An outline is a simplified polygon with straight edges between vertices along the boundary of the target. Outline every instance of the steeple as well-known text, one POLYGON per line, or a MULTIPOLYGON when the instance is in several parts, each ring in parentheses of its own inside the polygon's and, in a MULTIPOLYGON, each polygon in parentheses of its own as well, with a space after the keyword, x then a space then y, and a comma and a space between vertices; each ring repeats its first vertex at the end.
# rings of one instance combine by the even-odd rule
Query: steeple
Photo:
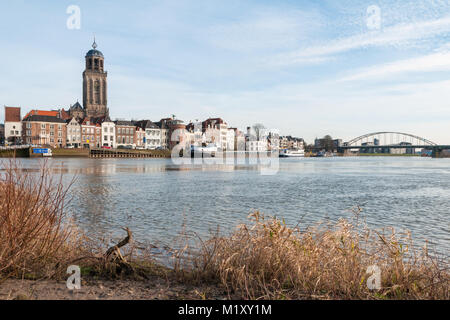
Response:
POLYGON ((97 45, 95 35, 92 45, 92 49, 88 51, 85 57, 86 67, 83 73, 83 104, 87 117, 104 117, 107 112, 107 73, 104 69, 104 55, 97 49, 97 45))

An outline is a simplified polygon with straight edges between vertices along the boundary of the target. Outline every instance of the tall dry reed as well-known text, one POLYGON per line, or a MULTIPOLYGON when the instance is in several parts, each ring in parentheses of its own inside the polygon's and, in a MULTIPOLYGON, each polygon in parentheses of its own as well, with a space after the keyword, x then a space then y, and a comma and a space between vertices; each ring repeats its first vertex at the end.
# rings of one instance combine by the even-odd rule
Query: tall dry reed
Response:
POLYGON ((290 228, 281 220, 274 218, 266 218, 257 211, 250 216, 253 225, 242 225, 229 237, 213 237, 210 241, 201 242, 201 251, 195 260, 191 271, 201 278, 218 279, 232 295, 248 299, 434 299, 449 299, 449 282, 448 261, 439 259, 430 255, 427 249, 419 250, 413 249, 409 236, 397 235, 393 229, 380 232, 373 231, 364 226, 360 228, 358 223, 341 220, 335 225, 319 226, 302 231, 298 228, 290 228), (381 272, 381 290, 370 290, 366 282, 371 275, 367 273, 369 266, 378 266, 381 272))
POLYGON ((31 173, 21 168, 17 160, 11 159, 3 162, 0 166, 2 170, 0 174, 0 277, 4 278, 11 275, 18 277, 41 277, 54 274, 58 267, 77 255, 82 248, 82 239, 76 228, 72 226, 64 211, 68 196, 69 185, 64 187, 61 176, 57 180, 52 175, 47 162, 43 162, 39 172, 31 173))

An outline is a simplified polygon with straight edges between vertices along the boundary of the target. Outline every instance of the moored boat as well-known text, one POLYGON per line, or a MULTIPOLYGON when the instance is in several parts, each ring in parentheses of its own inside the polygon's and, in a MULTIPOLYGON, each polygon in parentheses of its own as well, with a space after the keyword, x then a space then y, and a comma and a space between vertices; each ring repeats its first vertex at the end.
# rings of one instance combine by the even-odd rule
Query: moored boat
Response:
POLYGON ((280 151, 280 157, 293 157, 300 158, 305 156, 305 153, 303 149, 284 149, 280 151))

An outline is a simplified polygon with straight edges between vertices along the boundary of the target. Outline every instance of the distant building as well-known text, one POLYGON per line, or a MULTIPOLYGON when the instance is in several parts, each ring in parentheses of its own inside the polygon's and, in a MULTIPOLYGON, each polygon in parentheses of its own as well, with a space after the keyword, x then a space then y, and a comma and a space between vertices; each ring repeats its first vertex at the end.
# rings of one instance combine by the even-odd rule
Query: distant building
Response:
MULTIPOLYGON (((327 144, 329 143, 329 140, 323 138, 319 139, 316 138, 314 144, 315 148, 321 148, 326 149, 327 144)), ((339 147, 343 146, 343 140, 341 139, 336 139, 332 140, 333 151, 336 152, 339 147)), ((331 147, 330 148, 331 150, 331 147)))
POLYGON ((161 133, 161 147, 165 149, 169 149, 170 147, 170 138, 171 140, 170 133, 170 128, 171 122, 174 120, 171 118, 164 118, 154 124, 160 129, 161 133))
POLYGON ((202 122, 202 131, 204 135, 205 133, 206 139, 206 143, 214 143, 222 150, 227 150, 227 146, 228 126, 224 120, 220 118, 210 118, 202 122))
POLYGON ((146 135, 145 130, 138 126, 135 126, 135 132, 133 148, 142 149, 144 149, 146 144, 146 135))
POLYGON ((22 144, 22 132, 21 111, 21 107, 12 107, 4 106, 5 114, 5 122, 4 126, 5 143, 12 144, 22 144))
POLYGON ((132 121, 121 120, 117 120, 115 121, 114 122, 115 126, 116 138, 116 144, 119 149, 121 147, 126 148, 130 148, 130 149, 135 147, 135 135, 136 127, 132 121))
POLYGON ((77 118, 73 117, 68 120, 66 120, 67 130, 67 146, 71 146, 75 148, 79 148, 82 146, 81 143, 81 126, 77 118))
POLYGON ((106 147, 115 148, 116 148, 116 126, 114 122, 112 122, 108 115, 104 120, 101 125, 102 139, 101 145, 106 147))
POLYGON ((101 145, 101 125, 99 122, 95 122, 88 118, 85 118, 81 123, 81 146, 84 148, 99 148, 101 145))
POLYGON ((144 148, 146 149, 153 150, 157 148, 161 148, 162 146, 162 137, 161 130, 156 124, 149 120, 141 120, 141 121, 134 122, 136 126, 142 128, 142 131, 143 129, 145 133, 144 148))
POLYGON ((245 150, 251 152, 264 152, 268 150, 268 141, 266 136, 265 139, 257 139, 256 135, 253 131, 252 133, 251 127, 247 127, 247 132, 245 136, 246 146, 245 150))
POLYGON ((61 148, 66 147, 66 139, 67 135, 66 128, 66 121, 56 116, 31 114, 24 118, 22 123, 23 141, 27 144, 32 144, 52 147, 53 148, 61 148))
POLYGON ((290 136, 281 136, 279 139, 279 143, 280 149, 304 149, 304 139, 290 136))

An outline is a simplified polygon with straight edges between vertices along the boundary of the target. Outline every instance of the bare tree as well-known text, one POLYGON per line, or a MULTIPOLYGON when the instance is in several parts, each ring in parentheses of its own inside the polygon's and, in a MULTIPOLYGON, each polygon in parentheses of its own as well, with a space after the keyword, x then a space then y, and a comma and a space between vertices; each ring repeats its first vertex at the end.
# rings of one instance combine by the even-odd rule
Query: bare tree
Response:
POLYGON ((260 123, 257 123, 253 125, 252 128, 254 130, 257 142, 258 141, 260 141, 264 133, 265 129, 266 129, 264 125, 260 123))

